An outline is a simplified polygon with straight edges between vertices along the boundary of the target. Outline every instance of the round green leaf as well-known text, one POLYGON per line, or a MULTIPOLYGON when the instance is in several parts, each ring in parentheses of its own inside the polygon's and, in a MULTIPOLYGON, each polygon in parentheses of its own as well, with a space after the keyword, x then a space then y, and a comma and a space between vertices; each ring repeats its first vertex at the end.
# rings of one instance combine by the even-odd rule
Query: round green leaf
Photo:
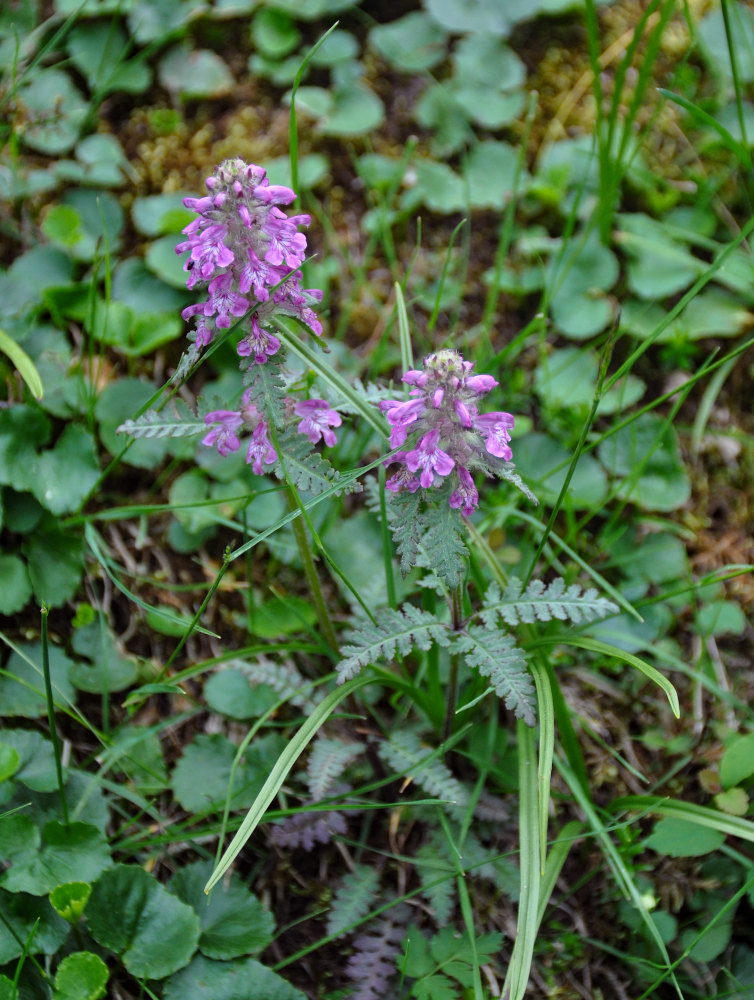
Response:
POLYGON ((258 997, 267 1000, 306 1000, 305 995, 276 973, 253 958, 249 958, 226 962, 214 961, 199 954, 187 967, 171 977, 165 987, 164 1000, 206 1000, 211 997, 227 1000, 247 1000, 251 997, 258 997))
MULTIPOLYGON (((547 435, 539 433, 530 433, 514 442, 514 459, 518 472, 544 502, 553 503, 559 494, 572 456, 568 449, 547 435)), ((566 495, 566 502, 577 508, 591 507, 600 503, 607 493, 606 476, 599 463, 590 455, 582 455, 576 467, 566 495)))
POLYGON ((99 1000, 104 996, 109 975, 108 968, 100 957, 90 952, 75 952, 65 957, 58 968, 55 978, 53 1000, 99 1000))
POLYGON ((384 107, 379 97, 366 87, 360 84, 355 84, 347 89, 336 91, 333 109, 319 121, 318 128, 323 134, 337 136, 354 136, 366 134, 379 127, 384 122, 384 107))
POLYGON ((53 513, 58 515, 77 511, 98 480, 100 469, 95 441, 91 433, 79 425, 69 424, 52 450, 43 451, 36 459, 32 481, 32 491, 39 503, 53 513))
POLYGON ((32 596, 32 589, 27 568, 23 560, 14 555, 0 555, 0 579, 2 583, 0 590, 0 614, 13 615, 22 609, 32 596))
MULTIPOLYGON (((183 808, 192 813, 204 813, 223 808, 231 779, 231 770, 237 751, 236 746, 222 734, 200 734, 185 748, 172 773, 171 782, 175 796, 183 808)), ((254 741, 247 750, 236 770, 231 792, 230 803, 232 810, 248 808, 256 797, 283 747, 283 742, 276 733, 254 741)))
POLYGON ((281 59, 293 51, 298 45, 301 39, 301 33, 291 16, 287 12, 274 8, 264 7, 257 12, 252 22, 251 31, 252 41, 259 52, 271 59, 281 59))
POLYGON ((664 817, 655 823, 653 833, 646 839, 646 845, 658 853, 673 857, 693 857, 705 855, 718 848, 725 842, 725 835, 717 830, 675 817, 664 817))
POLYGON ((146 264, 153 273, 168 285, 174 288, 185 289, 186 285, 187 274, 183 269, 183 265, 188 256, 188 251, 181 255, 176 254, 176 236, 167 235, 157 239, 148 246, 145 255, 146 264))
POLYGON ((216 672, 204 685, 203 694, 208 706, 214 711, 235 719, 243 720, 259 717, 279 700, 279 695, 267 685, 258 685, 252 686, 244 673, 235 667, 216 672))
POLYGON ((158 71, 160 82, 168 91, 185 99, 215 98, 227 96, 236 85, 229 68, 222 58, 212 51, 197 49, 185 44, 179 44, 170 49, 160 60, 158 71))
POLYGON ((740 605, 731 601, 713 601, 701 607, 696 617, 697 625, 701 633, 706 636, 731 634, 740 635, 745 631, 747 622, 740 605))
POLYGON ((128 306, 134 314, 135 322, 139 321, 142 316, 146 319, 151 319, 154 313, 169 313, 178 314, 188 300, 188 294, 168 285, 149 270, 141 259, 132 257, 121 262, 114 270, 112 292, 114 298, 128 306))
POLYGON ((312 58, 312 65, 329 67, 345 61, 355 59, 359 52, 359 44, 355 37, 349 32, 341 29, 335 29, 328 34, 321 46, 317 49, 312 58))
POLYGON ((132 658, 121 655, 110 632, 95 622, 77 630, 74 635, 73 646, 77 653, 88 658, 92 662, 88 664, 80 662, 73 665, 70 672, 70 679, 76 688, 92 693, 119 692, 130 686, 137 680, 139 673, 138 663, 132 658))
POLYGON ((134 224, 139 232, 146 236, 154 237, 173 233, 178 243, 181 230, 195 218, 195 214, 183 205, 184 194, 177 192, 167 193, 136 198, 130 208, 134 224))
POLYGON ((0 964, 5 964, 19 957, 25 950, 25 942, 31 939, 32 931, 35 952, 53 956, 61 946, 69 933, 71 927, 54 910, 46 897, 37 897, 22 893, 11 894, 0 888, 0 909, 5 919, 0 922, 0 964))
POLYGON ((444 59, 446 51, 446 33, 437 23, 423 11, 412 11, 398 19, 375 27, 370 31, 369 40, 385 60, 397 69, 412 73, 425 71, 433 68, 444 59))
POLYGON ((0 782, 5 781, 15 774, 20 764, 21 759, 17 748, 4 741, 0 743, 0 782))
POLYGON ((32 73, 27 74, 17 92, 17 101, 26 108, 29 120, 39 123, 27 127, 22 133, 23 142, 33 149, 52 156, 67 152, 72 148, 76 141, 88 110, 88 105, 67 74, 57 69, 37 69, 32 73))
POLYGON ((14 752, 17 759, 14 780, 23 784, 27 788, 42 792, 51 791, 57 787, 57 779, 53 746, 50 740, 44 738, 42 734, 33 730, 17 729, 7 729, 2 731, 3 747, 14 752))
POLYGON ((78 877, 92 882, 111 862, 109 846, 103 832, 90 824, 76 821, 66 824, 56 821, 50 821, 44 825, 40 849, 30 849, 17 857, 3 876, 3 885, 10 891, 42 895, 47 894, 57 886, 78 877))
POLYGON ((626 480, 619 488, 619 494, 648 510, 671 511, 687 503, 690 493, 690 482, 680 456, 675 430, 659 417, 646 413, 610 437, 599 446, 598 455, 605 467, 616 477, 622 477, 626 480))
POLYGON ((548 286, 551 291, 551 308, 553 319, 564 334, 574 339, 586 339, 600 332, 611 320, 613 313, 613 304, 607 297, 607 293, 617 279, 619 271, 617 257, 601 243, 596 231, 585 237, 576 235, 564 255, 554 257, 548 269, 548 286))
POLYGON ((80 22, 74 26, 67 39, 67 48, 72 61, 86 79, 90 90, 101 95, 114 92, 140 93, 148 87, 152 78, 151 69, 144 60, 125 60, 124 55, 128 49, 128 39, 124 30, 112 18, 102 21, 80 22))
POLYGON ((722 811, 731 815, 740 816, 745 816, 748 811, 750 802, 749 797, 744 789, 737 787, 732 787, 714 796, 714 802, 716 807, 722 811))
MULTIPOLYGON (((130 418, 154 395, 155 387, 149 383, 139 378, 124 378, 111 383, 104 389, 97 401, 94 412, 99 424, 99 431, 102 442, 112 455, 119 455, 127 443, 127 437, 117 434, 117 427, 130 418)), ((126 464, 145 469, 153 468, 161 463, 170 452, 172 444, 177 443, 167 439, 150 439, 143 438, 133 441, 120 459, 126 464)))
POLYGON ((83 913, 91 893, 91 887, 88 883, 77 881, 60 884, 49 894, 50 903, 58 914, 71 924, 77 923, 83 913))
POLYGON ((0 409, 0 485, 9 485, 19 493, 29 490, 33 476, 30 466, 30 458, 36 449, 47 442, 50 432, 50 423, 44 413, 36 407, 16 405, 6 408, 0 409))
POLYGON ((505 10, 505 5, 498 0, 425 0, 426 9, 435 21, 444 28, 451 32, 464 34, 474 32, 487 33, 497 38, 506 36, 510 25, 505 10))
POLYGON ((727 746, 720 765, 720 777, 723 788, 727 789, 745 783, 754 773, 754 734, 747 734, 736 738, 727 746))
POLYGON ((102 874, 93 889, 86 911, 88 929, 95 941, 118 954, 128 971, 137 978, 162 979, 186 965, 196 949, 200 934, 199 918, 191 907, 183 903, 140 867, 120 864, 102 874))
POLYGON ((214 866, 211 862, 196 862, 179 870, 170 881, 170 889, 181 900, 194 908, 199 915, 202 929, 199 945, 200 951, 209 958, 225 960, 262 952, 273 939, 275 924, 271 913, 236 876, 232 876, 228 884, 217 885, 208 898, 203 889, 212 874, 214 866))
POLYGON ((422 204, 435 211, 446 214, 462 210, 466 201, 464 182, 448 165, 430 160, 419 160, 415 166, 415 183, 402 194, 401 203, 404 208, 412 208, 422 204))
MULTIPOLYGON (((493 141, 484 141, 475 145, 470 152, 464 172, 469 184, 471 202, 475 207, 501 210, 513 193, 518 163, 518 153, 508 143, 493 141)), ((517 181, 520 190, 526 176, 523 170, 517 181)))

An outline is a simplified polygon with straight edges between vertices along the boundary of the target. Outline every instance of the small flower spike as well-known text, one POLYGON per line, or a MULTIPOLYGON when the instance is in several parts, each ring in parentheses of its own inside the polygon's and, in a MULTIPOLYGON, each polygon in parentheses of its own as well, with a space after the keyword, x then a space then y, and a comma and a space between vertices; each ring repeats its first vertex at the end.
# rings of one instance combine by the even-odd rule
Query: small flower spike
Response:
POLYGON ((478 401, 498 384, 491 375, 473 375, 473 362, 466 361, 456 350, 444 350, 427 356, 421 370, 408 370, 402 380, 411 387, 409 400, 384 400, 379 405, 391 427, 390 443, 393 448, 401 448, 410 435, 416 435, 414 447, 399 451, 385 462, 401 466, 385 484, 392 492, 427 490, 447 482, 454 486, 447 500, 451 508, 458 509, 468 517, 478 506, 479 496, 471 471, 477 468, 489 476, 512 459, 509 431, 514 427, 514 416, 504 412, 478 413, 478 401))
POLYGON ((210 194, 201 198, 185 198, 184 204, 199 215, 183 231, 186 238, 175 247, 178 254, 190 252, 184 268, 188 272, 187 287, 192 289, 199 284, 207 284, 207 300, 187 307, 182 313, 185 320, 196 317, 193 335, 196 349, 200 350, 210 343, 218 330, 226 329, 240 319, 246 334, 237 346, 239 354, 257 364, 263 364, 280 349, 280 341, 268 330, 274 313, 297 318, 319 337, 323 328, 313 308, 323 298, 320 290, 302 288, 300 267, 304 260, 308 240, 298 227, 310 225, 310 216, 302 214, 288 217, 279 207, 295 201, 295 192, 286 186, 269 184, 264 168, 236 159, 225 161, 206 182, 210 194))

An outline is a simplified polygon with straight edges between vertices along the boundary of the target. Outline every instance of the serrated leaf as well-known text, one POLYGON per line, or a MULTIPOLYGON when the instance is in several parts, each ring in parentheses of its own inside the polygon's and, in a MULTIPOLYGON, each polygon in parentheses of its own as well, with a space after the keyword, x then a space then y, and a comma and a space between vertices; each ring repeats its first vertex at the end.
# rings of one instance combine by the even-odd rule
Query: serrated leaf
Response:
POLYGON ((455 634, 452 645, 455 651, 465 654, 467 664, 477 669, 483 676, 488 677, 497 695, 505 701, 506 706, 528 725, 533 726, 536 722, 536 697, 533 682, 522 651, 516 646, 513 638, 502 631, 472 624, 465 633, 455 634))
POLYGON ((347 743, 339 739, 320 737, 313 745, 307 764, 307 778, 311 797, 316 801, 324 798, 349 764, 364 751, 363 745, 355 742, 347 743))
POLYGON ((229 882, 216 886, 208 898, 203 889, 213 872, 213 863, 200 861, 183 867, 171 879, 170 890, 181 900, 195 909, 201 921, 200 951, 209 958, 227 960, 247 955, 256 955, 269 945, 273 938, 275 927, 273 915, 234 874, 229 882))
POLYGON ((376 624, 364 623, 346 635, 342 651, 345 655, 337 668, 339 684, 355 676, 359 669, 383 657, 389 658, 395 655, 397 649, 401 655, 406 655, 415 647, 424 650, 430 649, 433 641, 441 645, 448 645, 447 628, 438 622, 435 616, 410 605, 404 605, 401 610, 383 609, 376 613, 376 624))
POLYGON ((214 961, 198 954, 188 966, 171 977, 164 990, 164 1000, 207 1000, 211 997, 226 1000, 239 1000, 256 996, 265 1000, 306 1000, 306 996, 280 976, 252 957, 233 961, 214 961))
POLYGON ((94 438, 87 430, 77 425, 68 424, 53 450, 44 451, 36 460, 31 486, 33 494, 41 504, 53 513, 58 515, 77 511, 98 480, 100 470, 94 438))
POLYGON ((387 512, 391 532, 400 560, 401 573, 405 577, 417 565, 424 523, 421 511, 422 498, 419 490, 414 493, 404 492, 388 496, 387 512))

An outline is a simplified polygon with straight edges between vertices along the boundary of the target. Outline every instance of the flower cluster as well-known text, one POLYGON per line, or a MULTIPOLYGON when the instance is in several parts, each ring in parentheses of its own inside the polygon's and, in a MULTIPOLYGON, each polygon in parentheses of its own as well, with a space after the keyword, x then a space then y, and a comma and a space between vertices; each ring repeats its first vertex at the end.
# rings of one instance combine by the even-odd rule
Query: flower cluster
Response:
POLYGON ((402 380, 412 387, 409 401, 387 400, 379 404, 391 426, 390 445, 399 449, 410 435, 416 434, 413 449, 397 451, 385 464, 399 463, 401 467, 386 483, 387 488, 395 492, 432 488, 451 477, 454 487, 448 501, 452 508, 460 509, 465 516, 471 514, 478 504, 478 493, 471 473, 472 469, 494 470, 495 459, 508 462, 512 459, 509 430, 515 425, 513 416, 504 412, 478 413, 478 399, 499 384, 491 375, 473 375, 473 362, 465 361, 456 350, 442 350, 425 358, 422 370, 408 370, 402 380))
POLYGON ((310 223, 309 215, 288 216, 277 206, 291 204, 296 193, 288 187, 270 184, 264 168, 236 159, 224 162, 206 182, 210 194, 201 198, 184 198, 184 204, 199 214, 183 231, 187 238, 176 246, 176 253, 190 252, 184 268, 189 274, 187 285, 190 290, 200 283, 207 283, 207 299, 183 309, 183 319, 195 318, 194 337, 197 350, 207 346, 218 330, 225 329, 252 310, 244 326, 245 335, 238 345, 238 354, 262 365, 280 349, 280 341, 269 329, 271 316, 276 312, 298 318, 316 335, 321 335, 322 327, 310 304, 321 302, 322 292, 316 289, 302 289, 300 266, 304 260, 307 240, 297 227, 310 223))
MULTIPOLYGON (((246 452, 246 463, 251 464, 254 473, 261 476, 264 472, 263 465, 273 465, 278 459, 277 453, 270 440, 268 423, 250 398, 251 390, 246 390, 239 410, 218 410, 208 413, 204 419, 210 430, 201 441, 204 446, 215 447, 223 458, 241 448, 239 433, 245 432, 252 434, 246 452)), ((341 416, 323 399, 313 399, 298 401, 288 399, 286 403, 290 413, 296 418, 301 418, 297 428, 298 433, 305 434, 314 445, 322 438, 329 447, 336 443, 336 436, 332 428, 341 425, 341 416)))

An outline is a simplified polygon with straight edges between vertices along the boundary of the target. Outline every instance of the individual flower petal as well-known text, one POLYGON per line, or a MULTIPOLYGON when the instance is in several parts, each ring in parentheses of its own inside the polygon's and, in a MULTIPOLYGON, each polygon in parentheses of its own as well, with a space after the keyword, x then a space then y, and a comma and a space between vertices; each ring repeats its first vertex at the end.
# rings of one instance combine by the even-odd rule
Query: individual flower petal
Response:
POLYGON ((455 460, 438 446, 440 430, 433 430, 424 435, 418 442, 417 448, 407 453, 406 458, 406 464, 409 470, 415 473, 421 469, 420 478, 420 485, 425 489, 433 486, 435 475, 444 476, 449 475, 455 464, 455 460))
POLYGON ((209 426, 216 424, 202 440, 202 444, 206 446, 216 446, 219 453, 222 457, 226 457, 229 453, 237 451, 240 446, 240 441, 236 433, 241 427, 244 421, 239 412, 219 410, 208 413, 205 417, 205 424, 209 426))
POLYGON ((263 364, 280 349, 280 340, 266 330, 260 327, 256 316, 251 317, 251 333, 239 342, 237 349, 238 354, 243 357, 253 356, 256 364, 263 364))
POLYGON ((494 412, 485 414, 479 414, 474 417, 473 425, 482 435, 485 439, 485 447, 490 454, 508 461, 512 460, 512 451, 509 446, 510 438, 509 429, 513 428, 515 421, 513 415, 503 412, 494 412))
POLYGON ((231 324, 231 316, 238 318, 244 315, 249 309, 251 304, 247 299, 236 292, 233 287, 233 276, 229 271, 218 276, 209 283, 208 290, 210 296, 209 303, 212 313, 216 315, 215 323, 218 328, 228 328, 231 324))
POLYGON ((256 425, 247 451, 246 462, 252 465, 253 472, 257 475, 264 475, 263 464, 274 464, 277 460, 277 454, 267 436, 267 423, 262 420, 256 425))
POLYGON ((477 508, 479 496, 473 479, 467 469, 459 465, 457 471, 459 481, 459 485, 451 494, 448 501, 451 508, 457 509, 461 508, 464 515, 468 516, 477 508))
POLYGON ((340 426, 342 422, 341 416, 334 410, 330 408, 326 400, 318 399, 310 399, 295 403, 293 409, 295 414, 303 418, 298 427, 298 433, 306 434, 310 442, 315 444, 322 438, 329 447, 335 446, 336 436, 331 428, 340 426))
POLYGON ((464 381, 465 387, 480 395, 486 394, 499 384, 492 376, 484 374, 480 374, 467 377, 464 381))

